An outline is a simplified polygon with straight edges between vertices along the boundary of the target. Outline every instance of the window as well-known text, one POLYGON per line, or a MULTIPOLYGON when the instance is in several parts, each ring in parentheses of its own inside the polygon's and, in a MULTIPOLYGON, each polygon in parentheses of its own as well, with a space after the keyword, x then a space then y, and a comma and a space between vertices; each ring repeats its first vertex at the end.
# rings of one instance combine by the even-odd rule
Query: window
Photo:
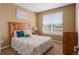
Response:
POLYGON ((62 29, 63 25, 62 27, 63 23, 62 24, 63 20, 63 13, 61 12, 57 12, 59 13, 55 13, 43 15, 43 33, 46 34, 61 34, 62 32, 62 31, 63 27, 62 29))

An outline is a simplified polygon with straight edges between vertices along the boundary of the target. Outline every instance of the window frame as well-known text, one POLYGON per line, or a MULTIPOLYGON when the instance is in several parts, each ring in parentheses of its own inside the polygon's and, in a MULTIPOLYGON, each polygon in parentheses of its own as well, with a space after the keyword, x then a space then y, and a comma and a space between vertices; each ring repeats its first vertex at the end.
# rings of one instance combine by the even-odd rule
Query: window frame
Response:
MULTIPOLYGON (((51 31, 50 32, 52 33, 46 33, 48 32, 45 33, 44 31, 44 27, 43 20, 42 20, 42 26, 43 24, 42 29, 42 34, 44 34, 52 35, 53 34, 52 27, 52 22, 51 25, 51 31)), ((56 12, 54 13, 49 13, 52 14, 61 13, 62 15, 61 14, 62 18, 62 33, 60 34, 63 34, 63 12, 56 12)), ((43 19, 43 16, 47 15, 49 14, 45 14, 42 16, 42 18, 43 19)))

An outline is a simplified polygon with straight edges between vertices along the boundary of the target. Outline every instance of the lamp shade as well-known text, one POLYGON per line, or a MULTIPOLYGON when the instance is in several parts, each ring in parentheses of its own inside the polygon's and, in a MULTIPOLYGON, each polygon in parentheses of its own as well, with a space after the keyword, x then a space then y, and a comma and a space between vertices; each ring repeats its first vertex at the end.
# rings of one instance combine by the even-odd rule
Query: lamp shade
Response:
POLYGON ((33 27, 32 32, 32 33, 36 33, 38 30, 38 28, 37 27, 33 27))
POLYGON ((34 30, 38 30, 38 28, 36 27, 34 27, 34 30))

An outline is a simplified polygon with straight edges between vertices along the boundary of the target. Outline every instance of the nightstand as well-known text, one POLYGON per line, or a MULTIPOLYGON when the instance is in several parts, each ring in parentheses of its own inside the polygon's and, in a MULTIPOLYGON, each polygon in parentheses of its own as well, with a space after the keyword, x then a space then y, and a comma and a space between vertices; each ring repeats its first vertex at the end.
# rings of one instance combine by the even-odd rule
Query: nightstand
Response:
POLYGON ((35 35, 39 35, 39 33, 31 33, 35 35))

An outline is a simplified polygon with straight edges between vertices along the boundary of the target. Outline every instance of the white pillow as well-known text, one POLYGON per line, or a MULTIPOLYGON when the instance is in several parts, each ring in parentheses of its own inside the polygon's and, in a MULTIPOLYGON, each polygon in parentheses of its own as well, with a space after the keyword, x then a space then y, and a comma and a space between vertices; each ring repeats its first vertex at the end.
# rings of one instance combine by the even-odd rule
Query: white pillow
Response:
POLYGON ((14 31, 14 37, 18 37, 17 36, 16 32, 18 31, 14 31))

